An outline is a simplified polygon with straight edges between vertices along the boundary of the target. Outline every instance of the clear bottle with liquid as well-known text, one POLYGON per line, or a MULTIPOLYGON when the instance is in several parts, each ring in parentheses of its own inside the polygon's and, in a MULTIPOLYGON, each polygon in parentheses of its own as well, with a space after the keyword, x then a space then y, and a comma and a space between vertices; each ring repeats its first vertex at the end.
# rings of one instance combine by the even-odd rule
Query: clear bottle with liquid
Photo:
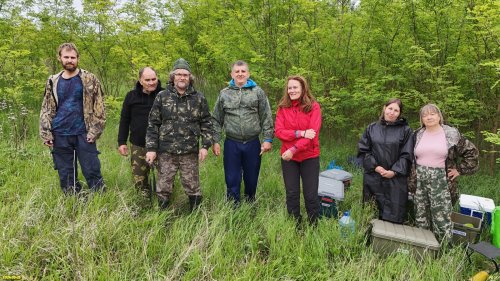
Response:
POLYGON ((347 238, 355 232, 355 222, 351 216, 350 215, 350 211, 345 211, 343 215, 339 221, 339 226, 341 235, 343 238, 347 238))

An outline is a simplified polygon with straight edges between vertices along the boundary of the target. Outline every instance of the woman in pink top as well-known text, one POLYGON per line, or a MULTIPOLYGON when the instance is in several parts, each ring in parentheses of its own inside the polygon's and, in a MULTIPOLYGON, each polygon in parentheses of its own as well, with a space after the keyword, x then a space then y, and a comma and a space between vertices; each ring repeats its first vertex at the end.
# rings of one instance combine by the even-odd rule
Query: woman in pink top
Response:
POLYGON ((438 107, 433 104, 427 104, 420 111, 420 118, 421 128, 415 132, 415 147, 414 151, 416 166, 416 176, 410 180, 410 187, 412 186, 411 182, 416 180, 415 206, 416 214, 416 225, 421 228, 432 230, 438 240, 446 241, 451 238, 451 215, 453 202, 451 189, 457 177, 462 174, 473 174, 478 168, 478 151, 474 145, 460 134, 457 129, 443 124, 443 117, 438 107), (463 160, 458 162, 459 157, 463 160))
POLYGON ((319 158, 320 150, 318 137, 321 125, 321 112, 319 104, 316 102, 310 91, 307 81, 302 76, 288 76, 282 99, 279 102, 275 125, 275 134, 277 138, 281 140, 282 144, 281 148, 282 170, 286 191, 286 202, 288 213, 294 217, 299 224, 301 220, 300 207, 300 180, 302 177, 302 189, 307 213, 310 223, 316 223, 319 213, 318 189, 319 177, 319 158))

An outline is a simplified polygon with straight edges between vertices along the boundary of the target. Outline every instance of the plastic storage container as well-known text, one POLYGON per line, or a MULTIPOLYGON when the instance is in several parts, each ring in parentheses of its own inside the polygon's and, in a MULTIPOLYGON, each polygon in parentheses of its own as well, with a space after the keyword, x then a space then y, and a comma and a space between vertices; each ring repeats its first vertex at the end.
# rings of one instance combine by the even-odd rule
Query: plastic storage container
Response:
POLYGON ((481 219, 475 217, 469 216, 455 212, 452 212, 451 216, 452 226, 452 244, 471 243, 475 243, 478 241, 481 230, 481 219))
POLYGON ((492 242, 495 247, 500 248, 500 207, 496 207, 493 211, 492 216, 491 235, 492 233, 492 242))
POLYGON ((491 223, 491 214, 494 208, 495 208, 495 204, 493 200, 489 198, 487 198, 465 194, 461 194, 459 199, 460 209, 460 213, 470 216, 477 217, 484 220, 489 224, 491 223), (486 217, 483 216, 486 214, 486 217))
POLYGON ((413 255, 418 259, 422 259, 426 256, 436 257, 440 246, 434 235, 431 231, 414 227, 404 225, 396 224, 389 222, 375 219, 371 221, 372 225, 372 232, 371 236, 372 240, 372 244, 374 252, 384 255, 388 255, 395 252, 409 255, 413 255))
POLYGON ((351 235, 355 232, 355 222, 351 216, 349 211, 345 211, 342 217, 339 221, 340 232, 342 237, 345 238, 349 237, 351 235))
POLYGON ((330 169, 320 173, 320 176, 337 180, 343 182, 344 186, 345 187, 349 187, 351 183, 353 176, 352 174, 341 169, 330 169))
POLYGON ((344 198, 344 184, 340 181, 330 178, 320 176, 319 179, 318 192, 318 196, 325 196, 338 200, 343 200, 344 198))

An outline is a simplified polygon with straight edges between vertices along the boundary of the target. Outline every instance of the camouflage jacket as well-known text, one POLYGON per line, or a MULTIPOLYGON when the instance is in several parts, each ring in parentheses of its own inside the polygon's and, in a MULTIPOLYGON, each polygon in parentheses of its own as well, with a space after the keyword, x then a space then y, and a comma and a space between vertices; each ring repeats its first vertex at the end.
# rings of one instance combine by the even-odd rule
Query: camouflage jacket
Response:
MULTIPOLYGON (((84 120, 88 138, 98 139, 104 130, 106 118, 105 114, 104 97, 100 82, 95 75, 83 69, 79 69, 78 75, 80 76, 83 86, 83 106, 84 120)), ((46 83, 44 96, 41 108, 40 117, 39 133, 44 142, 51 141, 54 139, 52 132, 52 121, 56 114, 58 106, 57 84, 63 72, 49 76, 46 83)))
MULTIPOLYGON (((448 153, 445 165, 446 170, 451 169, 456 169, 462 175, 470 175, 476 172, 479 168, 478 162, 479 152, 473 143, 461 135, 456 128, 446 125, 442 125, 444 130, 448 149, 448 153)), ((452 181, 448 179, 448 185, 451 195, 453 205, 458 201, 458 184, 456 179, 452 181)), ((416 190, 416 165, 413 165, 409 181, 409 191, 413 194, 416 190)), ((414 134, 415 142, 415 147, 417 146, 422 137, 425 130, 425 126, 416 130, 414 134)))
POLYGON ((165 152, 172 154, 184 154, 198 152, 200 136, 202 147, 207 149, 213 144, 213 127, 207 101, 203 94, 194 90, 194 88, 190 85, 185 94, 180 96, 174 86, 169 85, 166 90, 159 92, 150 111, 146 136, 146 147, 148 151, 165 152))
POLYGON ((221 90, 214 107, 213 116, 215 132, 214 141, 219 144, 221 137, 221 132, 223 127, 227 138, 239 141, 248 141, 257 138, 262 133, 264 140, 272 142, 274 130, 272 114, 268 99, 263 90, 252 81, 250 80, 242 89, 233 84, 221 90))

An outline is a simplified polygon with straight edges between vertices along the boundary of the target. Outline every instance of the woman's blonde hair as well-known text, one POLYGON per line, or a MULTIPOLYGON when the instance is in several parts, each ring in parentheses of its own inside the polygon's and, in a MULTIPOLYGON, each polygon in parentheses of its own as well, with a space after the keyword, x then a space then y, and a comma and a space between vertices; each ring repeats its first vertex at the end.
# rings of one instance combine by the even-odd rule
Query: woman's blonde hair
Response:
POLYGON ((425 127, 423 120, 423 116, 426 114, 431 113, 437 113, 440 119, 439 122, 440 125, 443 125, 443 116, 438 106, 430 103, 424 106, 420 109, 420 125, 421 127, 425 127))

